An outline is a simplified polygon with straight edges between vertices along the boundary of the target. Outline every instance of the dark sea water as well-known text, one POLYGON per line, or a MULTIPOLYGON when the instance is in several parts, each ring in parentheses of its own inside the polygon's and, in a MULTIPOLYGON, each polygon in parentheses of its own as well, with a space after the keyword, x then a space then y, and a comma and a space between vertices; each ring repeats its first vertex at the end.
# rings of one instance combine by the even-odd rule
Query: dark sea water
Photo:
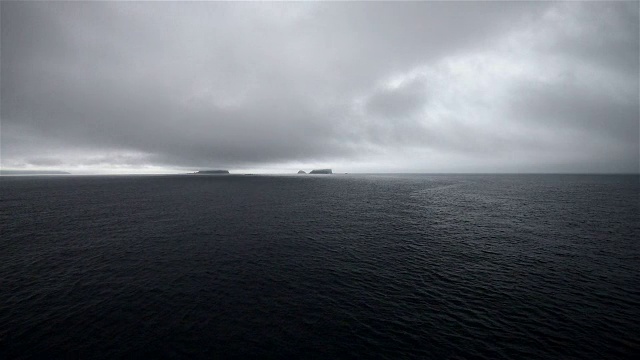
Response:
POLYGON ((2 177, 0 181, 0 355, 2 359, 43 357, 48 358, 302 358, 583 359, 631 358, 640 355, 640 188, 639 176, 504 175, 180 176, 46 177, 2 177))

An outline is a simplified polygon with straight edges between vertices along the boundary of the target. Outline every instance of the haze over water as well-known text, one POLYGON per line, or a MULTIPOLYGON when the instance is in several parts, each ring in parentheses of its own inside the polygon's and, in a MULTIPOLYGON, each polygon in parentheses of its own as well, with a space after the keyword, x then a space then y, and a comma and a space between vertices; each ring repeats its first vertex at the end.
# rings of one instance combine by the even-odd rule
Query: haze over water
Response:
POLYGON ((639 176, 545 175, 454 175, 182 176, 56 177, 2 177, 0 183, 0 358, 112 358, 146 356, 156 358, 421 358, 546 359, 629 358, 640 353, 640 244, 639 176))

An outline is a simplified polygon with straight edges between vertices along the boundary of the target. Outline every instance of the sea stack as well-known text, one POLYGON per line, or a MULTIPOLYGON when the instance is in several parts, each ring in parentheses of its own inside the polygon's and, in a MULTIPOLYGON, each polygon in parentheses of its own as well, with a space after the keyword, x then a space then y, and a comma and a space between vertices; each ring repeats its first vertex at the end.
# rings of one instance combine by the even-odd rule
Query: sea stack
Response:
POLYGON ((299 170, 297 174, 306 174, 306 172, 302 170, 299 170))
POLYGON ((315 169, 311 171, 310 174, 332 174, 332 170, 330 169, 315 169))

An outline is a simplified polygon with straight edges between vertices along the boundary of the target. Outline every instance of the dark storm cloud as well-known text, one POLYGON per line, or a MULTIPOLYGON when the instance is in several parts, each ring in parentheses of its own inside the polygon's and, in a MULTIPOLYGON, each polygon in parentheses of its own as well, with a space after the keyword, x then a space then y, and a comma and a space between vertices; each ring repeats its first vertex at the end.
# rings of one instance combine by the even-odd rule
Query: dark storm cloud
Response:
POLYGON ((291 163, 302 164, 337 163, 355 169, 421 171, 638 171, 638 4, 485 2, 425 3, 137 3, 87 3, 1 2, 1 65, 2 166, 7 167, 138 167, 150 165, 168 168, 243 167, 291 163))

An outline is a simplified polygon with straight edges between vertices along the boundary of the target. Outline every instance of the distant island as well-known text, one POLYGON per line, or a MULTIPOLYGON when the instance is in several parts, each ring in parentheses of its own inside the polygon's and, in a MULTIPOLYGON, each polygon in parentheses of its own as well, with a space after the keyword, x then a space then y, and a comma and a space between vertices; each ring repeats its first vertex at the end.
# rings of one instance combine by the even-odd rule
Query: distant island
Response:
POLYGON ((307 174, 305 171, 301 170, 299 170, 297 174, 307 174))
POLYGON ((202 170, 194 173, 196 174, 207 175, 211 175, 213 174, 218 175, 225 174, 229 174, 229 171, 227 170, 202 170))
POLYGON ((45 170, 0 170, 0 175, 4 175, 2 176, 9 175, 70 175, 70 173, 68 172, 63 171, 45 170))
POLYGON ((332 174, 332 170, 330 169, 315 169, 311 171, 310 174, 332 174))

